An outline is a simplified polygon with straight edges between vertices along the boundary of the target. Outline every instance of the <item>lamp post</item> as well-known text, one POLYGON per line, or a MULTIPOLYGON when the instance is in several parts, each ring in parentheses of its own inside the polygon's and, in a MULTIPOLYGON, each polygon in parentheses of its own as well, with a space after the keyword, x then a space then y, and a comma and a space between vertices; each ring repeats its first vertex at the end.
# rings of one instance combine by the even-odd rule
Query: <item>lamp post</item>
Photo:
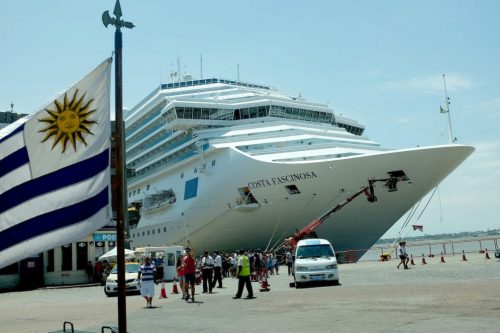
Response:
POLYGON ((119 189, 115 192, 117 205, 116 209, 117 219, 116 227, 117 235, 117 244, 118 290, 118 329, 120 333, 127 333, 126 306, 125 271, 124 237, 125 227, 125 196, 124 159, 124 146, 122 102, 122 40, 121 27, 132 29, 135 25, 130 22, 126 22, 120 19, 122 15, 121 7, 119 1, 117 0, 113 12, 115 18, 110 17, 109 11, 105 11, 102 15, 102 21, 106 28, 110 24, 116 27, 114 42, 115 50, 115 118, 116 122, 115 143, 115 159, 116 177, 119 189))

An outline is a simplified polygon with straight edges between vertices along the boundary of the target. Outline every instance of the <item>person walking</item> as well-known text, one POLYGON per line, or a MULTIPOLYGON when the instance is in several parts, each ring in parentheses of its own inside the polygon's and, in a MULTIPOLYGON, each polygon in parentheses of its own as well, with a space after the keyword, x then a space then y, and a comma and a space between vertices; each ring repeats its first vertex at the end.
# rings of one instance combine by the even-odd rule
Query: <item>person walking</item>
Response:
POLYGON ((177 260, 176 265, 177 277, 179 282, 179 286, 182 292, 182 299, 185 299, 185 291, 184 276, 183 263, 183 259, 185 255, 185 251, 183 251, 182 255, 179 256, 177 260))
POLYGON ((85 270, 88 279, 88 283, 92 283, 94 278, 94 270, 93 265, 91 261, 88 261, 86 265, 85 270))
POLYGON ((290 251, 287 251, 285 255, 285 259, 288 270, 288 273, 289 277, 291 275, 291 271, 293 262, 292 255, 290 251))
POLYGON ((196 270, 196 265, 194 257, 192 255, 190 248, 185 248, 186 255, 183 259, 184 282, 185 286, 185 294, 186 292, 185 300, 188 301, 189 299, 189 289, 191 289, 191 297, 193 303, 195 300, 194 295, 195 297, 195 282, 196 278, 195 274, 196 270))
POLYGON ((400 259, 400 263, 397 266, 398 270, 399 269, 401 264, 403 264, 404 269, 408 269, 408 263, 409 259, 408 255, 406 251, 406 242, 404 241, 400 241, 399 244, 397 251, 400 259))
POLYGON ((250 279, 250 262, 249 258, 243 249, 239 251, 240 255, 238 259, 238 267, 237 276, 239 280, 238 283, 238 289, 236 294, 232 299, 237 299, 241 298, 243 291, 245 285, 248 294, 246 298, 250 299, 253 298, 253 291, 250 279))
POLYGON ((215 251, 214 268, 214 277, 212 283, 212 287, 216 287, 215 286, 218 281, 218 287, 216 288, 222 288, 222 258, 218 250, 215 251))
POLYGON ((144 264, 139 267, 138 274, 138 279, 141 283, 140 290, 141 294, 147 302, 146 305, 147 309, 152 307, 152 301, 155 293, 155 289, 154 276, 156 272, 155 266, 151 264, 150 256, 146 256, 144 260, 144 264))
POLYGON ((214 261, 212 257, 208 254, 208 251, 204 251, 204 254, 201 260, 201 266, 203 285, 203 293, 208 293, 206 292, 212 293, 213 286, 212 281, 214 265, 214 261))

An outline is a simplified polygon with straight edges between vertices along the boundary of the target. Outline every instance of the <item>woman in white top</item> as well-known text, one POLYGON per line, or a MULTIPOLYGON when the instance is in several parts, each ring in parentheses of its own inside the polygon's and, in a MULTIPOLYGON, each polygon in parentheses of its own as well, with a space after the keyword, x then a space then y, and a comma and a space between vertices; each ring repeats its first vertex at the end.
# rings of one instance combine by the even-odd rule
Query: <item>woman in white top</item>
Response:
POLYGON ((402 241, 403 242, 399 242, 398 250, 398 254, 400 259, 400 263, 397 266, 398 270, 399 269, 401 264, 403 264, 404 268, 404 269, 408 269, 407 262, 408 264, 408 255, 406 251, 406 242, 402 241))

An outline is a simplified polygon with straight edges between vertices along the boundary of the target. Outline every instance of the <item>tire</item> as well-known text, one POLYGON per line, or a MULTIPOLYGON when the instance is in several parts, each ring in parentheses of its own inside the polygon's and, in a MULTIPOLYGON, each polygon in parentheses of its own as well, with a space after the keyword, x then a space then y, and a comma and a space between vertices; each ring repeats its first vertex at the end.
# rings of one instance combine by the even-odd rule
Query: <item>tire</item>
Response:
POLYGON ((298 289, 302 288, 303 287, 303 283, 299 282, 296 282, 295 280, 295 288, 298 289))
POLYGON ((104 286, 104 292, 107 297, 111 297, 112 295, 112 293, 109 293, 104 286))

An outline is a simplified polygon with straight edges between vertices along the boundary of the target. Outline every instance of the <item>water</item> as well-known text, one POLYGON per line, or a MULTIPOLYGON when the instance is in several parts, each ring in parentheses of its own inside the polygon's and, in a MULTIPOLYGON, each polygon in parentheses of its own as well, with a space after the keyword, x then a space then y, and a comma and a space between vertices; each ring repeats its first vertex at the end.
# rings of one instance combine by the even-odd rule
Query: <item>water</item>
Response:
MULTIPOLYGON (((462 250, 465 254, 470 253, 478 253, 487 249, 491 257, 494 256, 494 252, 500 245, 500 238, 468 238, 464 239, 449 239, 422 241, 414 242, 415 243, 407 242, 406 248, 407 253, 415 258, 419 258, 423 255, 427 257, 430 253, 436 256, 440 256, 441 252, 445 255, 462 255, 462 250)), ((360 259, 360 261, 364 261, 379 260, 382 253, 389 253, 393 259, 398 258, 397 251, 397 243, 395 248, 390 249, 390 244, 385 245, 377 245, 368 250, 360 259)))

